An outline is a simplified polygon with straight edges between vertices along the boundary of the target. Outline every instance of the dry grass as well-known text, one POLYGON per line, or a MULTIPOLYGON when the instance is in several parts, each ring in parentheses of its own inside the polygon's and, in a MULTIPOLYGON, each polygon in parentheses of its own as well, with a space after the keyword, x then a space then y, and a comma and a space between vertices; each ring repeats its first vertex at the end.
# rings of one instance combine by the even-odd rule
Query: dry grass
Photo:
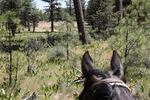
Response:
MULTIPOLYGON (((40 21, 37 26, 36 28, 36 32, 40 32, 51 31, 51 22, 41 21, 40 21)), ((54 31, 57 32, 61 31, 61 33, 64 29, 66 32, 67 29, 66 22, 62 21, 57 21, 59 22, 54 22, 54 31)), ((73 22, 73 26, 75 29, 76 30, 77 30, 77 26, 76 22, 73 22)))

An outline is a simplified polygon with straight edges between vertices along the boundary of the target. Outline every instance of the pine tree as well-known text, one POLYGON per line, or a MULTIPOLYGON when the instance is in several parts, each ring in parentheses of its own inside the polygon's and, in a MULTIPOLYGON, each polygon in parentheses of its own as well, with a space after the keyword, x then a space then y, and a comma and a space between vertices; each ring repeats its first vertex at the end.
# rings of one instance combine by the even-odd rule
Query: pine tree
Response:
POLYGON ((115 3, 111 0, 90 0, 88 4, 87 11, 87 19, 88 23, 92 26, 92 29, 95 29, 97 32, 98 36, 99 36, 104 39, 106 39, 111 36, 114 32, 113 33, 113 28, 115 27, 117 20, 115 17, 115 14, 113 12, 113 3, 115 3))
POLYGON ((54 15, 54 11, 56 11, 60 8, 58 6, 61 4, 56 1, 58 0, 43 0, 43 1, 48 3, 49 4, 48 9, 50 13, 49 20, 50 22, 51 20, 51 32, 54 32, 54 18, 55 20, 54 15))
POLYGON ((19 0, 0 0, 0 9, 1 13, 7 13, 5 12, 10 11, 19 12, 19 11, 21 7, 21 1, 19 0))
POLYGON ((35 32, 35 28, 37 25, 39 21, 40 17, 39 13, 40 14, 41 13, 37 10, 39 9, 33 8, 32 7, 31 16, 31 21, 33 28, 33 32, 35 32))
POLYGON ((21 22, 24 26, 28 27, 28 31, 30 31, 31 24, 30 26, 31 22, 31 12, 33 4, 32 6, 32 0, 24 0, 22 6, 21 10, 20 13, 21 11, 20 16, 21 22))

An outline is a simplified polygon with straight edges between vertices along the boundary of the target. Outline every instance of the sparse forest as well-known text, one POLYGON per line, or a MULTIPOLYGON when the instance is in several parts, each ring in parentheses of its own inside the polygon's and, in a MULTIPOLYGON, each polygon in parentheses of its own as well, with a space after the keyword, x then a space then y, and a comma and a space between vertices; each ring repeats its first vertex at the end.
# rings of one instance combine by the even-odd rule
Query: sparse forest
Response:
POLYGON ((37 7, 35 0, 0 0, 0 100, 78 100, 78 97, 83 88, 83 82, 78 81, 82 74, 81 64, 82 56, 85 51, 89 51, 93 59, 95 66, 103 71, 110 70, 110 63, 113 50, 118 51, 121 56, 122 62, 125 68, 125 74, 128 85, 135 100, 150 100, 150 41, 150 0, 63 0, 38 0, 42 2, 47 3, 42 10, 37 7))

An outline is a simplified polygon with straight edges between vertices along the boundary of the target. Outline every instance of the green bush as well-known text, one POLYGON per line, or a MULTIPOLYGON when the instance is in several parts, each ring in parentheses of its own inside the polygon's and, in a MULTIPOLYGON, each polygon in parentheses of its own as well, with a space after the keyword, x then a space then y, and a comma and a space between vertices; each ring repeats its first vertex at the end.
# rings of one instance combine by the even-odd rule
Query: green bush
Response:
POLYGON ((43 48, 47 47, 46 40, 46 39, 42 37, 38 37, 36 38, 32 38, 25 41, 23 46, 23 50, 26 51, 28 50, 33 51, 37 51, 43 48))
POLYGON ((56 60, 61 60, 66 59, 66 48, 65 48, 62 46, 58 46, 60 45, 49 48, 48 53, 48 59, 53 61, 56 60))
POLYGON ((51 34, 48 34, 47 37, 47 42, 49 45, 50 46, 54 46, 63 41, 69 41, 71 37, 72 39, 73 36, 72 35, 65 33, 55 33, 51 34))
MULTIPOLYGON (((113 50, 120 50, 122 54, 125 54, 125 50, 127 50, 126 64, 130 66, 143 66, 144 54, 147 50, 146 51, 147 45, 146 47, 147 37, 145 35, 146 30, 143 30, 143 27, 139 26, 135 19, 129 18, 128 17, 123 19, 122 20, 119 26, 115 28, 116 32, 116 36, 112 36, 112 37, 108 39, 108 43, 109 45, 112 49, 113 50)), ((123 56, 124 58, 124 55, 123 56)))

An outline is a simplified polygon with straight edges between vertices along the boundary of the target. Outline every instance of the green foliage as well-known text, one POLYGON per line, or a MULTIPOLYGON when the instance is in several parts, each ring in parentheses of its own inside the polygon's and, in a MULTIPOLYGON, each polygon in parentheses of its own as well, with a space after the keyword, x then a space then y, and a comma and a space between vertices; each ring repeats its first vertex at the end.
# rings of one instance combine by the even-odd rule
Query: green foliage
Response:
POLYGON ((45 18, 47 18, 45 19, 49 21, 53 18, 52 17, 54 18, 52 19, 57 21, 62 19, 61 15, 62 17, 62 13, 60 5, 61 5, 59 1, 55 0, 41 0, 43 1, 49 4, 49 5, 46 10, 45 14, 46 14, 45 18), (54 14, 51 14, 52 13, 54 14))
POLYGON ((25 51, 25 52, 29 50, 29 52, 37 51, 42 49, 46 47, 47 45, 46 46, 46 42, 45 38, 41 37, 36 37, 38 38, 31 38, 25 41, 24 44, 23 50, 25 51))
POLYGON ((47 38, 47 42, 49 45, 50 46, 54 46, 60 43, 65 43, 63 44, 67 43, 67 41, 71 39, 73 36, 73 35, 66 33, 61 33, 49 34, 48 32, 47 38))
POLYGON ((53 61, 57 60, 61 60, 65 59, 66 55, 66 49, 62 46, 56 46, 51 48, 50 48, 48 52, 48 59, 53 61))
POLYGON ((40 14, 39 16, 40 13, 38 9, 34 8, 32 8, 31 13, 31 20, 33 24, 37 25, 37 23, 38 23, 40 19, 40 14))
POLYGON ((41 86, 41 89, 44 94, 45 98, 44 96, 45 100, 50 100, 51 96, 53 93, 58 93, 56 92, 60 89, 59 88, 58 84, 51 85, 47 85, 45 84, 41 86))
POLYGON ((10 18, 10 20, 11 18, 13 22, 17 24, 17 28, 21 28, 20 22, 21 22, 20 18, 18 17, 16 12, 12 11, 9 11, 4 14, 6 21, 10 18))
MULTIPOLYGON (((111 57, 111 53, 109 52, 113 52, 109 49, 109 47, 104 48, 107 44, 107 43, 103 41, 98 41, 91 44, 85 46, 81 46, 77 45, 78 46, 71 45, 73 41, 69 40, 70 44, 69 53, 69 60, 66 59, 66 49, 64 46, 60 45, 56 46, 56 45, 47 49, 46 48, 42 49, 43 50, 39 49, 36 51, 32 52, 32 55, 34 55, 34 62, 32 61, 31 63, 35 63, 37 67, 38 73, 33 76, 25 74, 27 63, 27 58, 24 52, 20 51, 16 51, 13 54, 16 59, 16 53, 20 52, 21 53, 17 56, 19 57, 19 62, 18 79, 17 83, 19 83, 22 85, 17 85, 18 89, 15 90, 18 91, 17 97, 14 97, 15 94, 16 93, 10 90, 13 93, 11 97, 12 99, 16 100, 24 96, 25 93, 36 92, 38 95, 38 99, 46 100, 50 99, 55 100, 53 96, 61 96, 58 98, 62 98, 66 100, 69 99, 66 97, 70 97, 72 100, 74 96, 74 99, 76 100, 82 88, 82 85, 76 84, 75 85, 74 80, 80 75, 81 75, 80 71, 81 57, 84 51, 85 50, 89 50, 95 64, 98 68, 102 69, 102 70, 107 68, 105 67, 110 65, 107 63, 111 61, 106 57, 110 56, 109 58, 111 57), (49 59, 49 55, 53 55, 53 57, 51 56, 53 60, 49 59), (64 56, 57 56, 56 58, 56 54, 60 54, 64 56), (62 96, 58 95, 62 93, 62 96), (19 87, 20 89, 21 92, 19 92, 19 87), (105 59, 106 60, 101 60, 101 59, 105 59), (46 57, 45 59, 45 55, 46 53, 46 57), (42 99, 41 97, 40 95, 42 95, 42 99), (105 43, 106 45, 102 44, 105 43)), ((127 70, 127 78, 128 82, 133 90, 138 88, 140 90, 136 90, 140 97, 138 98, 144 98, 144 100, 147 100, 146 97, 149 92, 149 69, 143 68, 138 68, 132 67, 128 69, 127 70)), ((8 97, 10 97, 10 93, 4 88, 5 92, 8 97)), ((3 60, 3 62, 5 61, 5 65, 7 61, 4 60, 3 60)), ((1 65, 5 66, 2 62, 1 65)), ((28 37, 26 37, 26 40, 28 40, 28 37)), ((135 96, 137 96, 136 94, 135 92, 135 96)), ((3 86, 7 87, 6 85, 3 86)), ((36 41, 36 39, 33 40, 36 41)), ((4 97, 2 97, 4 98, 8 99, 4 97)), ((0 99, 2 98, 1 96, 0 99)))
MULTIPOLYGON (((79 74, 77 70, 73 67, 74 66, 68 63, 69 62, 63 61, 65 62, 60 62, 59 65, 62 65, 58 68, 60 73, 55 73, 54 75, 56 78, 56 82, 52 84, 45 84, 41 86, 41 89, 44 94, 46 100, 49 98, 51 99, 54 94, 55 96, 58 92, 59 95, 59 93, 63 93, 64 94, 62 98, 65 99, 64 97, 69 93, 67 92, 73 93, 72 89, 75 88, 79 87, 77 85, 73 83, 73 81, 76 77, 77 74, 79 74)), ((78 95, 74 95, 74 99, 76 100, 77 96, 78 95)), ((62 97, 57 97, 60 98, 62 97)))
POLYGON ((19 27, 20 23, 20 21, 22 25, 27 26, 28 22, 31 23, 35 24, 36 25, 40 18, 39 17, 41 16, 41 12, 37 9, 34 8, 32 2, 34 1, 32 0, 14 0, 16 1, 12 0, 1 0, 0 2, 2 6, 0 7, 1 9, 1 14, 5 14, 6 16, 6 20, 8 15, 9 17, 10 15, 14 17, 15 18, 17 18, 16 22, 18 25, 19 27))
MULTIPOLYGON (((128 23, 128 26, 122 25, 121 26, 116 28, 117 31, 115 31, 119 34, 116 36, 114 36, 109 39, 110 47, 114 50, 121 49, 121 51, 124 55, 124 51, 126 47, 127 49, 129 54, 128 59, 128 61, 126 61, 130 64, 128 65, 134 64, 132 65, 137 65, 141 64, 143 59, 141 59, 144 52, 143 52, 145 48, 145 43, 147 39, 146 38, 144 34, 143 35, 144 30, 140 27, 139 27, 135 24, 132 23, 130 26, 128 23), (126 42, 125 35, 128 34, 128 39, 126 42)), ((130 21, 131 23, 131 20, 130 21)))
POLYGON ((3 100, 9 100, 13 98, 13 94, 10 94, 6 93, 6 91, 2 88, 0 91, 0 98, 3 100))
POLYGON ((0 23, 5 22, 5 18, 6 19, 4 15, 0 15, 0 23))
POLYGON ((97 32, 92 34, 96 34, 100 36, 100 38, 105 39, 106 39, 112 35, 113 33, 113 29, 117 21, 117 20, 114 13, 113 12, 113 1, 111 0, 90 0, 88 4, 87 11, 87 21, 92 27, 92 28, 96 30, 96 31, 97 32))
MULTIPOLYGON (((81 75, 80 69, 81 65, 81 57, 85 50, 89 50, 92 57, 95 65, 102 70, 104 70, 109 66, 112 50, 113 49, 120 51, 122 57, 124 60, 124 53, 127 45, 128 52, 127 61, 127 77, 128 83, 134 95, 137 99, 144 100, 148 100, 150 93, 149 79, 150 73, 150 41, 149 33, 150 31, 149 27, 150 9, 150 4, 149 0, 133 0, 133 4, 124 9, 124 17, 117 26, 115 22, 116 20, 114 13, 112 13, 112 1, 108 0, 90 0, 88 7, 88 21, 95 29, 91 31, 91 35, 98 40, 98 41, 95 41, 88 45, 83 45, 81 46, 78 40, 78 35, 73 25, 74 18, 64 11, 61 16, 64 21, 59 27, 59 32, 51 33, 47 32, 47 34, 43 33, 28 33, 16 34, 16 37, 12 38, 13 44, 13 48, 18 45, 18 48, 13 51, 13 79, 15 79, 15 75, 18 74, 18 79, 16 82, 16 86, 9 88, 7 79, 8 61, 8 53, 3 50, 0 53, 0 99, 5 100, 11 100, 9 99, 17 100, 23 97, 27 93, 32 92, 36 92, 38 95, 38 99, 42 100, 46 99, 47 100, 51 99, 56 100, 52 97, 58 96, 59 100, 63 99, 68 100, 68 96, 69 97, 76 100, 82 88, 82 86, 78 84, 74 84, 74 80, 81 75), (27 75, 26 71, 28 64, 28 58, 30 61, 31 67, 34 67, 35 75, 27 75), (139 16, 144 17, 144 20, 138 19, 137 14, 139 10, 139 16), (107 38, 109 39, 106 41, 99 41, 99 38, 107 38), (68 49, 69 55, 69 59, 66 58, 68 49), (128 40, 125 39, 128 32, 128 40), (113 32, 114 35, 108 38, 113 32), (62 96, 58 95, 62 93, 62 96)), ((7 11, 0 16, 0 24, 7 21, 8 16, 12 17, 13 21, 20 24, 20 20, 25 26, 29 17, 29 22, 33 21, 37 23, 39 19, 39 12, 36 8, 32 9, 33 7, 31 3, 32 0, 20 0, 22 3, 21 11, 19 8, 19 12, 14 11, 7 11)), ((1 49, 5 48, 8 44, 6 35, 0 34, 0 45, 1 49)), ((7 33, 2 27, 0 32, 7 33)), ((13 85, 15 84, 15 80, 13 80, 13 85)), ((0 0, 3 1, 8 1, 6 0, 0 0)))
POLYGON ((22 4, 22 7, 20 11, 21 11, 20 18, 21 19, 21 23, 25 26, 27 26, 27 23, 30 22, 31 16, 32 3, 31 0, 24 0, 22 4))
POLYGON ((8 11, 13 11, 18 12, 21 6, 21 0, 1 0, 0 3, 1 6, 0 7, 1 10, 0 11, 2 13, 6 13, 8 11))
MULTIPOLYGON (((137 10, 133 8, 137 8, 140 6, 136 3, 132 5, 128 6, 128 8, 126 8, 126 13, 125 11, 126 16, 121 20, 119 25, 115 28, 115 32, 117 36, 114 36, 109 39, 110 46, 113 50, 116 49, 120 49, 120 51, 124 54, 125 54, 125 50, 127 50, 127 60, 126 64, 130 66, 145 66, 143 62, 145 62, 146 57, 145 59, 146 54, 144 54, 149 52, 147 44, 148 40, 148 37, 145 35, 147 34, 149 30, 147 30, 145 24, 148 22, 146 21, 140 20, 143 22, 139 22, 138 20, 137 13, 138 13, 140 9, 138 10, 137 10)), ((147 16, 145 16, 145 19, 147 19, 147 16)), ((149 57, 148 54, 147 56, 149 57)))
POLYGON ((1 88, 0 93, 0 99, 3 100, 12 100, 16 99, 19 93, 20 93, 20 89, 16 89, 12 92, 14 93, 9 93, 11 92, 7 90, 7 91, 3 88, 1 88))
POLYGON ((70 16, 70 14, 64 11, 62 14, 62 19, 67 22, 70 22, 70 24, 73 20, 72 16, 70 16))
POLYGON ((149 97, 150 89, 149 85, 148 85, 150 80, 149 79, 150 72, 149 71, 147 68, 140 68, 130 67, 129 69, 128 67, 127 73, 127 77, 130 82, 131 82, 131 80, 133 85, 131 87, 133 92, 133 96, 134 95, 136 99, 144 100, 148 100, 150 96, 149 97))

